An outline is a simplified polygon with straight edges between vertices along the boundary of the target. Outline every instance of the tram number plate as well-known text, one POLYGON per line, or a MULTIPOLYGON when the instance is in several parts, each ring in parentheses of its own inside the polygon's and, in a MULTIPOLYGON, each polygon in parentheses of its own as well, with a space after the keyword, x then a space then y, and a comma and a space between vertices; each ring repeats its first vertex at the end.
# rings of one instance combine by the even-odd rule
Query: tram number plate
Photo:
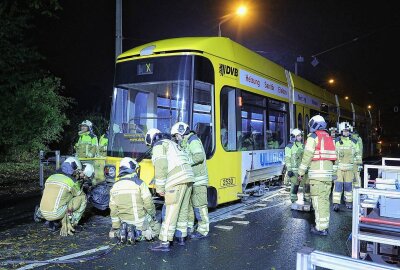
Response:
POLYGON ((227 178, 222 178, 221 181, 220 186, 224 188, 225 187, 231 187, 236 185, 236 178, 234 177, 231 177, 227 178))

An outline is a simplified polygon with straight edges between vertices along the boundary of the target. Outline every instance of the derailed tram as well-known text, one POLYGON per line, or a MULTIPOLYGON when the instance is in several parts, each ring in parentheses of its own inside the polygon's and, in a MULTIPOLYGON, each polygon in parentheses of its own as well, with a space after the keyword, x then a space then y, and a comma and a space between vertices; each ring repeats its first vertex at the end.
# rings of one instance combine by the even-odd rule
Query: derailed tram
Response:
POLYGON ((335 127, 339 121, 349 121, 360 134, 364 143, 364 157, 374 152, 373 143, 376 139, 373 115, 361 107, 333 94, 306 80, 233 41, 223 37, 196 37, 194 38, 179 38, 156 41, 131 49, 120 55, 117 59, 110 124, 110 133, 106 159, 105 174, 107 181, 115 181, 118 174, 118 165, 121 158, 132 157, 141 161, 140 177, 151 187, 153 187, 154 170, 145 141, 145 133, 151 128, 157 128, 162 132, 169 133, 172 125, 178 121, 186 121, 202 141, 206 152, 210 185, 208 189, 209 207, 237 200, 249 194, 262 195, 270 183, 281 178, 284 158, 284 148, 288 142, 290 130, 297 127, 308 134, 308 122, 311 117, 318 114, 322 115, 331 127, 335 127))

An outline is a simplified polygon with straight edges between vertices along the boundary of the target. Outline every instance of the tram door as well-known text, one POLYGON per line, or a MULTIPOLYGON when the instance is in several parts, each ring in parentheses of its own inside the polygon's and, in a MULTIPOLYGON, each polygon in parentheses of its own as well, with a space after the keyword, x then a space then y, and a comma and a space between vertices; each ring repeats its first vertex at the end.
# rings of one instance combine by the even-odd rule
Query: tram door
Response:
POLYGON ((304 136, 307 136, 308 132, 309 134, 309 129, 308 124, 310 117, 310 109, 301 105, 296 104, 296 127, 300 129, 304 132, 304 136))

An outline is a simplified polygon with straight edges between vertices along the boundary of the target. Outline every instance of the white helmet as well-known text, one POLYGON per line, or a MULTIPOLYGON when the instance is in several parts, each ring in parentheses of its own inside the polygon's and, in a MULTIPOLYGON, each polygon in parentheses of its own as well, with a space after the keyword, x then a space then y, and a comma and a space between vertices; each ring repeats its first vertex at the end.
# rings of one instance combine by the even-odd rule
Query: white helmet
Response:
POLYGON ((324 118, 320 115, 315 115, 310 119, 309 124, 310 132, 315 132, 316 130, 320 130, 325 129, 327 125, 324 118))
POLYGON ((75 157, 68 157, 61 165, 61 170, 64 174, 68 175, 72 175, 77 172, 82 170, 82 165, 80 161, 75 157))
POLYGON ((85 163, 84 165, 85 165, 83 172, 86 177, 90 178, 94 176, 94 169, 93 165, 89 163, 85 163))
POLYGON ((177 134, 184 135, 186 135, 190 132, 189 127, 186 123, 182 122, 178 122, 174 124, 171 129, 171 135, 173 136, 177 134))
POLYGON ((69 163, 74 171, 78 170, 82 170, 82 165, 79 159, 75 157, 69 157, 63 162, 65 163, 69 163))
POLYGON ((136 170, 139 166, 137 162, 133 159, 129 157, 123 157, 125 158, 121 159, 119 167, 120 174, 125 172, 126 173, 132 173, 136 171, 136 170))
POLYGON ((349 132, 353 132, 353 128, 350 124, 349 122, 343 122, 339 123, 339 133, 341 133, 341 135, 344 130, 348 130, 349 132))
POLYGON ((152 128, 148 130, 146 134, 145 140, 147 145, 152 145, 157 134, 161 134, 161 131, 155 128, 152 128))
POLYGON ((91 121, 87 120, 85 120, 79 125, 82 126, 86 126, 90 129, 91 129, 93 125, 91 121))
POLYGON ((302 135, 303 132, 299 129, 296 128, 292 130, 290 134, 291 136, 296 137, 299 135, 302 135))

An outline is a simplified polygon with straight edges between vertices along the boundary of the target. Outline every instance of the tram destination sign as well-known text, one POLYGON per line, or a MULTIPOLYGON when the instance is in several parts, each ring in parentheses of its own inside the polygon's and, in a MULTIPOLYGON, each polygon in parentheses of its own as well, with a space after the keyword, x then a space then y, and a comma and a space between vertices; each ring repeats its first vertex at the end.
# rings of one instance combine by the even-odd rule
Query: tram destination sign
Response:
POLYGON ((146 75, 153 74, 154 67, 154 63, 139 63, 137 66, 137 75, 146 75))

